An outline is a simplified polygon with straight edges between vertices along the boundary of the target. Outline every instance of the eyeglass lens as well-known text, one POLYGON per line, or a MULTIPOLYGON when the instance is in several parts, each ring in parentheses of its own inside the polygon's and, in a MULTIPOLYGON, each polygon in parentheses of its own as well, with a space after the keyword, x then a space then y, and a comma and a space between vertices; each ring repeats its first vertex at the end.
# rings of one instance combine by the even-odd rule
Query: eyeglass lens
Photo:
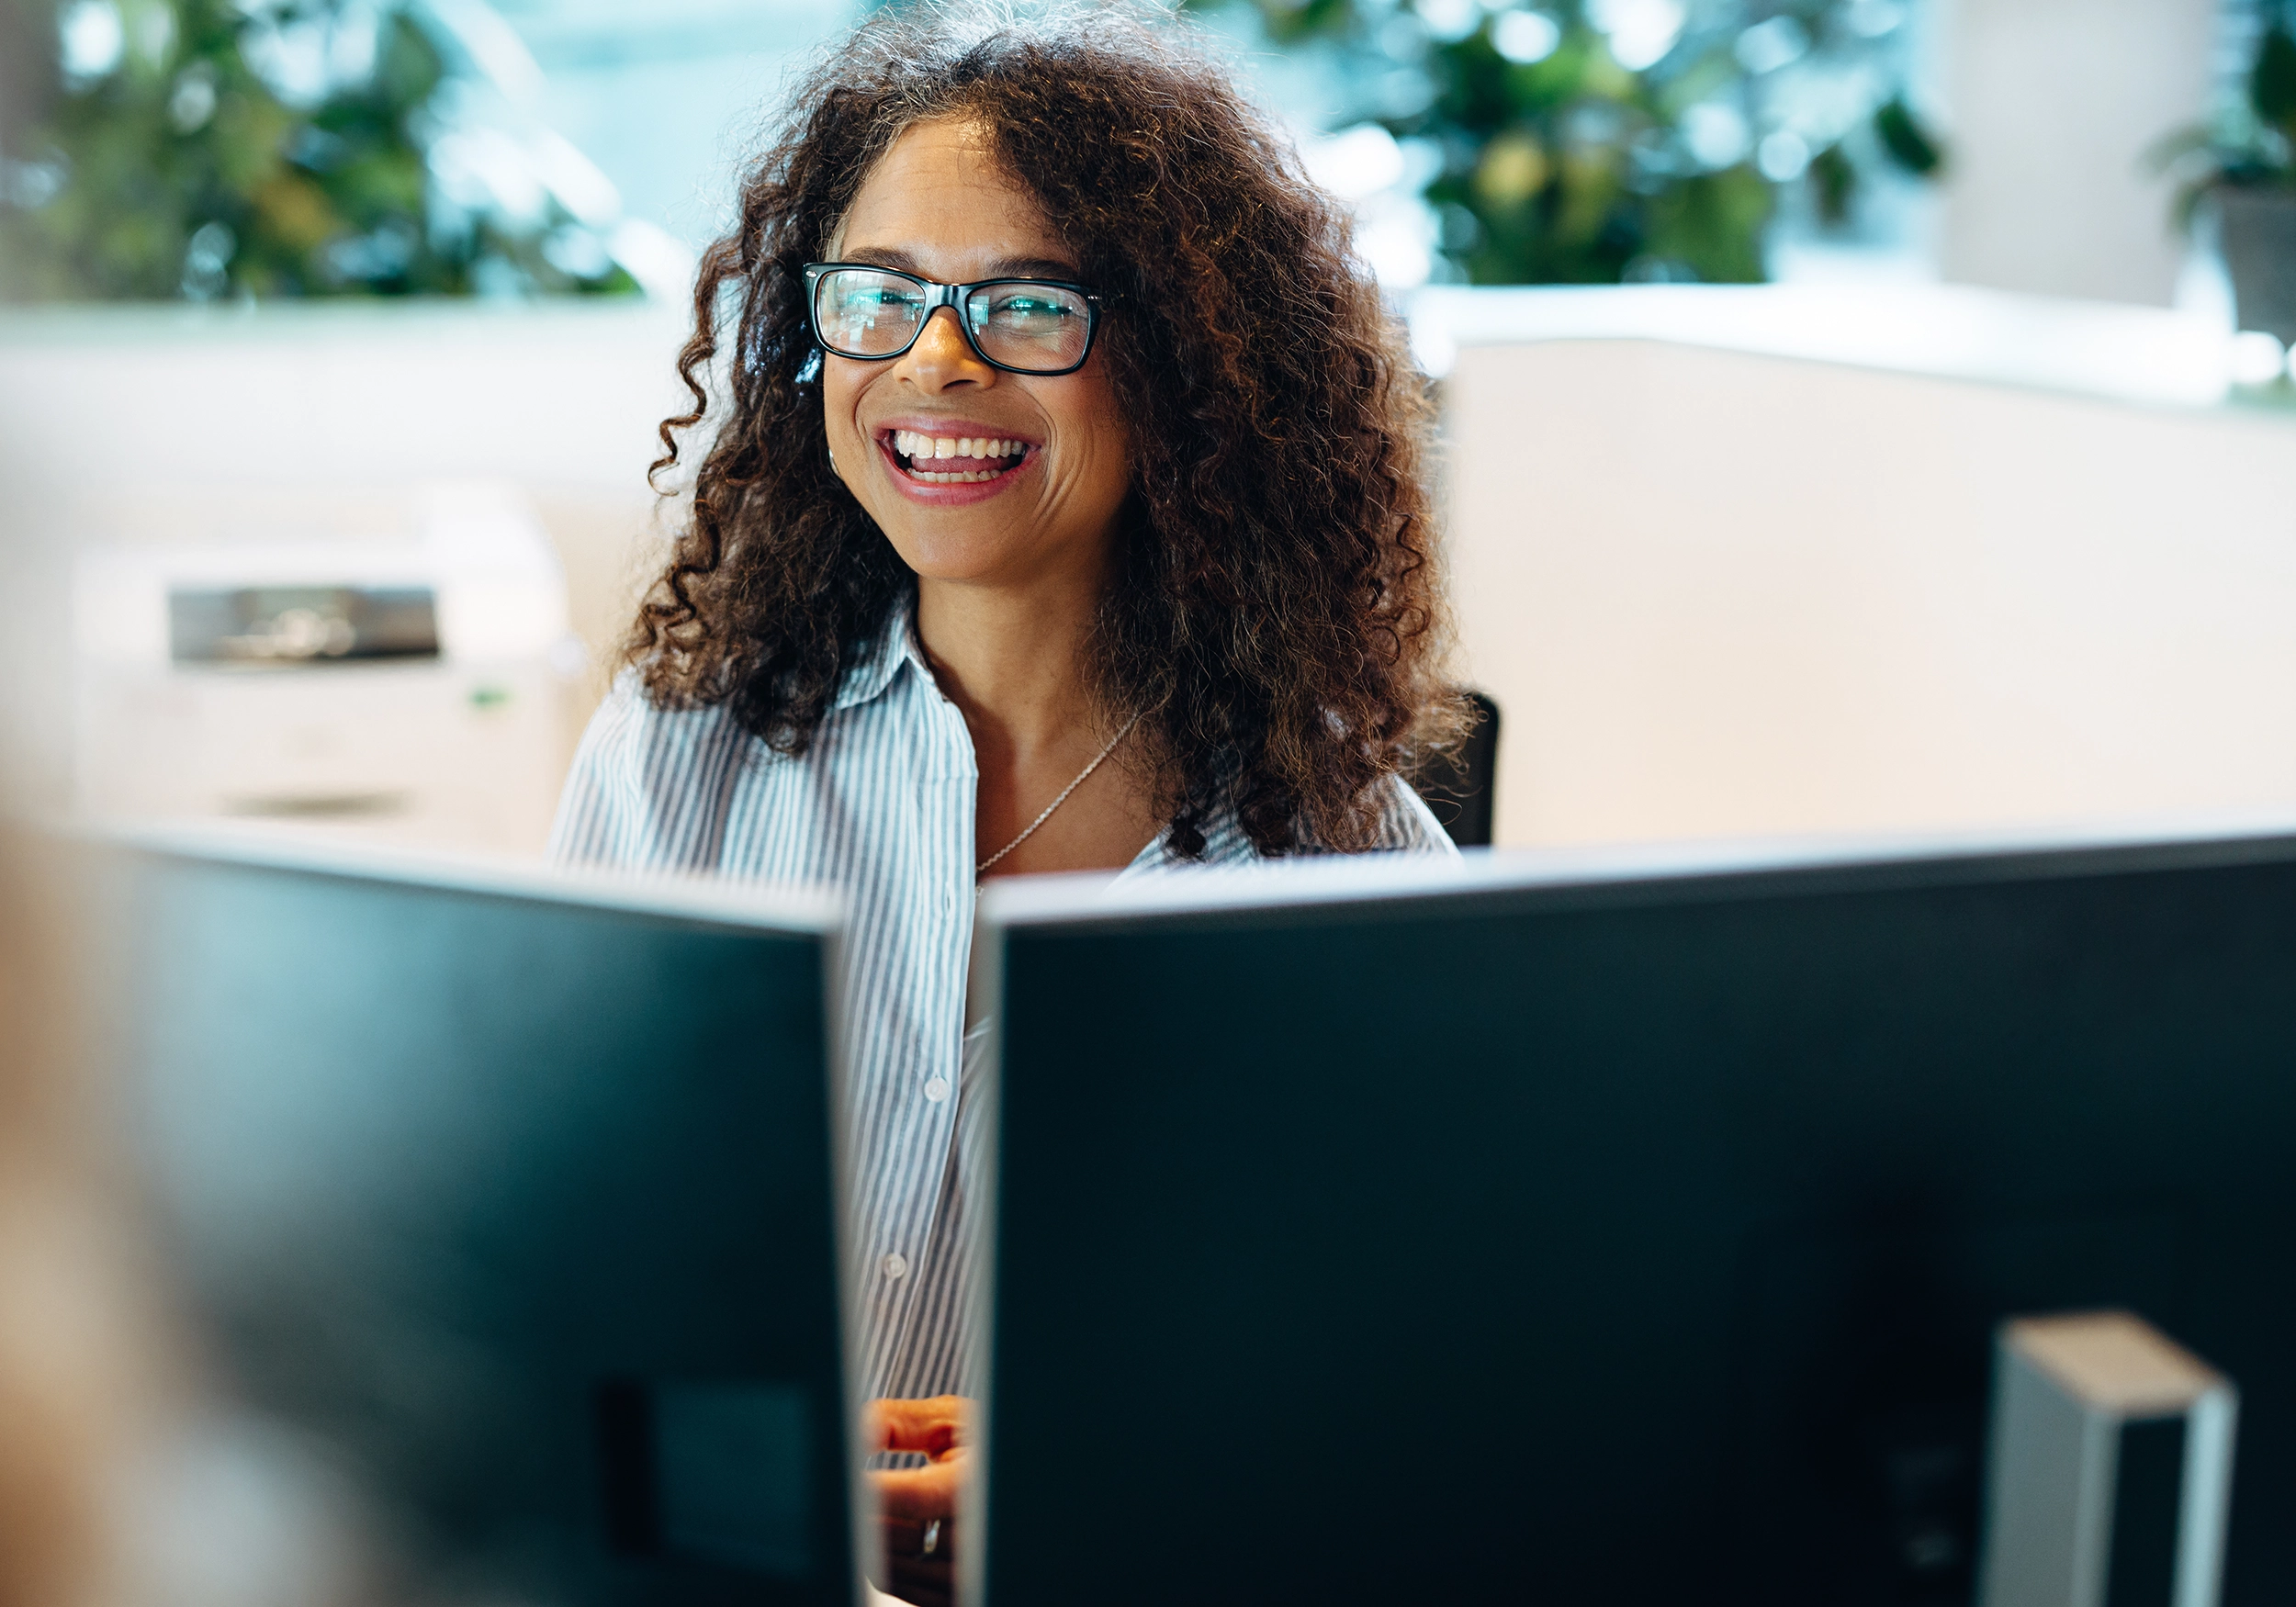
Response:
MULTIPOLYGON (((980 352, 993 362, 1024 371, 1057 371, 1075 367, 1085 356, 1091 327, 1090 306, 1080 292, 1027 281, 1005 281, 977 287, 965 297, 963 314, 980 352)), ((929 294, 918 283, 896 274, 865 269, 836 269, 821 275, 816 290, 816 322, 827 349, 851 357, 890 356, 908 344, 927 313, 929 294)))

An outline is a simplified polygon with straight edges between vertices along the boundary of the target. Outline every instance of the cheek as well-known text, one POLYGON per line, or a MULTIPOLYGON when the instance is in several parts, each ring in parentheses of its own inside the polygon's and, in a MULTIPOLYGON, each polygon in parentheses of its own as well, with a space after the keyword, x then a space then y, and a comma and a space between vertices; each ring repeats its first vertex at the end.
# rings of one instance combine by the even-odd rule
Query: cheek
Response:
POLYGON ((1099 493, 1098 500, 1120 494, 1130 482, 1130 435, 1116 399, 1094 361, 1093 367, 1076 377, 1085 382, 1071 395, 1061 399, 1061 411, 1068 417, 1068 437, 1078 444, 1076 457, 1079 478, 1099 493))
POLYGON ((827 363, 821 382, 825 431, 832 451, 841 454, 857 449, 863 444, 856 418, 859 402, 867 387, 868 376, 850 372, 852 366, 830 357, 827 363))
POLYGON ((1112 510, 1129 492, 1132 478, 1131 453, 1129 433, 1119 421, 1111 421, 1102 446, 1096 458, 1096 478, 1100 500, 1112 510))
POLYGON ((1131 479, 1131 455, 1126 433, 1119 426, 1111 424, 1101 441, 1097 444, 1093 460, 1093 480, 1100 501, 1110 503, 1120 500, 1128 489, 1131 479))
POLYGON ((822 430, 829 438, 829 446, 833 451, 854 437, 854 398, 850 388, 825 376, 822 380, 822 430))

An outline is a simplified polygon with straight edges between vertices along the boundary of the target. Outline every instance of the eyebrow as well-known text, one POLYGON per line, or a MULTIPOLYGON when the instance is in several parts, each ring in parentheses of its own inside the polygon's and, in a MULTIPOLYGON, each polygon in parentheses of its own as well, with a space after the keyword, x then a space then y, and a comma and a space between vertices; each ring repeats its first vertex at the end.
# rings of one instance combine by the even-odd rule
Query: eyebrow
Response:
MULTIPOLYGON (((1074 280, 1079 272, 1075 263, 1052 258, 1030 258, 1007 257, 992 262, 985 277, 1038 277, 1074 280)), ((848 250, 842 260, 886 267, 929 278, 910 253, 897 249, 863 246, 848 250)))

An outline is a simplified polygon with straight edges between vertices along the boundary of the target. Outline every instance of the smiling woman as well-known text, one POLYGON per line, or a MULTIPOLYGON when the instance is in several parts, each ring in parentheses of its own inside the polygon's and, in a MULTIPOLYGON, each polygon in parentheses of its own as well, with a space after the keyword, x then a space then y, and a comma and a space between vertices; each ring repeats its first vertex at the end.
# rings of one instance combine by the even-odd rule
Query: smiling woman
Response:
POLYGON ((1131 876, 1301 853, 1453 850, 1401 772, 1458 724, 1437 677, 1446 628, 1422 467, 1428 406, 1396 326, 1351 250, 1345 212, 1305 182, 1295 155, 1168 17, 1104 5, 1071 14, 881 14, 799 87, 790 125, 745 175, 737 226, 705 255, 681 366, 695 409, 663 424, 665 470, 698 438, 690 522, 634 628, 627 669, 585 740, 560 813, 560 858, 840 884, 849 904, 845 1029, 863 1300, 858 1359, 880 1446, 927 1459, 881 1475, 892 1583, 916 1601, 947 1598, 967 1397, 979 1386, 968 1332, 983 1105, 965 1014, 973 885, 992 874, 1096 869, 1131 876))
MULTIPOLYGON (((1369 280, 1349 258, 1345 213, 1303 182, 1292 153, 1215 68, 1168 25, 1097 7, 1089 17, 882 17, 848 41, 792 99, 800 115, 747 174, 738 226, 707 253, 684 365, 698 409, 664 431, 703 423, 701 373, 727 344, 737 351, 725 418, 697 474, 692 526, 640 623, 637 657, 658 702, 729 706, 742 725, 784 754, 806 748, 850 669, 872 650, 917 574, 889 495, 922 489, 913 478, 878 479, 840 395, 868 388, 878 430, 898 426, 940 441, 1017 440, 1028 449, 1011 478, 1047 466, 1021 412, 1042 412, 1043 385, 1006 372, 990 326, 1022 311, 1075 327, 1099 357, 1076 376, 1123 422, 1098 458, 1128 482, 1109 541, 1105 600, 1081 666, 1102 725, 1150 709, 1126 768, 1144 776, 1180 856, 1202 855, 1207 826, 1233 826, 1262 853, 1369 847, 1379 835, 1381 780, 1452 719, 1432 680, 1443 623, 1421 461, 1427 413, 1420 383, 1369 280), (985 280, 996 275, 1062 281, 1060 313, 1015 307, 985 280), (940 376, 943 357, 959 353, 987 377, 940 376), (926 272, 928 250, 970 256, 926 272), (905 372, 931 368, 932 399, 905 372)), ((1055 473, 1039 497, 1065 506, 1075 492, 1055 473)))

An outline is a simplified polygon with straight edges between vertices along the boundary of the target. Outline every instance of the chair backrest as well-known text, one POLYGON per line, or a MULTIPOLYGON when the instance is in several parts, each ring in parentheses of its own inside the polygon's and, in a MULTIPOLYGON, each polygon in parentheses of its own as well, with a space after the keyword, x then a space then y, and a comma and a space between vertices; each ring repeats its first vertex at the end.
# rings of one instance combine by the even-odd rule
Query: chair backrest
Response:
POLYGON ((1467 690, 1461 693, 1476 709, 1473 727, 1456 750, 1430 758, 1410 780, 1457 845, 1462 848, 1490 847, 1492 839, 1494 791, 1501 713, 1495 700, 1481 691, 1467 690))

